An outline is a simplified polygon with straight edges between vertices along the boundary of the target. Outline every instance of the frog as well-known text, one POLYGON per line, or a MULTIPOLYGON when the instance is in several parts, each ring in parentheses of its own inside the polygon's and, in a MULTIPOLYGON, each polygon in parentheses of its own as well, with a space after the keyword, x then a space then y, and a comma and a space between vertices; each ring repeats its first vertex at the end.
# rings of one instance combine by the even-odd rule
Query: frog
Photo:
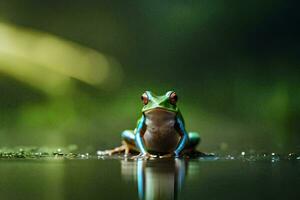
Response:
POLYGON ((199 133, 195 132, 187 132, 185 126, 185 122, 177 104, 178 100, 178 94, 174 91, 168 91, 163 95, 157 95, 150 91, 145 91, 141 96, 141 100, 143 105, 140 118, 138 119, 136 127, 134 130, 125 130, 121 133, 122 145, 111 150, 106 150, 105 153, 111 155, 118 153, 125 152, 126 157, 132 152, 137 152, 140 153, 132 158, 134 159, 143 158, 147 159, 152 158, 180 157, 186 154, 197 152, 196 148, 201 140, 199 133))

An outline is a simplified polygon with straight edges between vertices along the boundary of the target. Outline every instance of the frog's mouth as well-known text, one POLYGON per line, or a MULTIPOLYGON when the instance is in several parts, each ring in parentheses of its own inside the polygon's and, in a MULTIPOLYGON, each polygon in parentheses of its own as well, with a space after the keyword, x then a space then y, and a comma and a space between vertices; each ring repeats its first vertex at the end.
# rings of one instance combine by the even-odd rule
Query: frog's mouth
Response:
POLYGON ((154 107, 156 108, 152 108, 143 112, 147 113, 146 114, 155 112, 156 113, 176 113, 174 111, 170 110, 166 109, 168 108, 160 107, 154 107))
POLYGON ((176 113, 163 108, 154 108, 144 112, 145 116, 150 120, 148 123, 153 125, 157 127, 160 126, 165 125, 167 125, 171 122, 173 122, 176 115, 176 113))

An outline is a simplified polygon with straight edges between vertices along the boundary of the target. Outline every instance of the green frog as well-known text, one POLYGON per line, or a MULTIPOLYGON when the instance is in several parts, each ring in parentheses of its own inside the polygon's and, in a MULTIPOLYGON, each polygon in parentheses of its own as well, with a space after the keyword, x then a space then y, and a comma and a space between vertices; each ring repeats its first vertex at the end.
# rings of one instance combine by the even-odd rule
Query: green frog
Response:
POLYGON ((141 98, 143 105, 141 118, 140 117, 134 130, 124 130, 121 135, 123 141, 123 145, 112 150, 104 151, 109 155, 125 151, 125 155, 127 155, 132 151, 138 151, 140 154, 132 158, 144 158, 161 157, 159 158, 168 157, 178 157, 187 153, 196 152, 196 146, 199 144, 200 140, 199 134, 195 132, 188 132, 186 131, 183 117, 177 105, 178 97, 174 91, 167 91, 163 96, 158 96, 149 91, 145 91, 142 95, 141 98))

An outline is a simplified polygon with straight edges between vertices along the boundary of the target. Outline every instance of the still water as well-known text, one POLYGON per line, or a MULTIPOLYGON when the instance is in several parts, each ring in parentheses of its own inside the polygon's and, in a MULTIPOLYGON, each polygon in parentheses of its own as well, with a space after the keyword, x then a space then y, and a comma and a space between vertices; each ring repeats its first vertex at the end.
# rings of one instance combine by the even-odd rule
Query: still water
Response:
POLYGON ((300 160, 267 161, 265 160, 252 162, 239 159, 232 160, 196 159, 192 160, 180 159, 141 160, 137 161, 127 160, 123 158, 117 159, 64 159, 53 158, 49 159, 20 159, 12 160, 6 159, 0 160, 0 199, 10 200, 19 199, 44 199, 48 200, 77 199, 197 199, 300 199, 300 160))

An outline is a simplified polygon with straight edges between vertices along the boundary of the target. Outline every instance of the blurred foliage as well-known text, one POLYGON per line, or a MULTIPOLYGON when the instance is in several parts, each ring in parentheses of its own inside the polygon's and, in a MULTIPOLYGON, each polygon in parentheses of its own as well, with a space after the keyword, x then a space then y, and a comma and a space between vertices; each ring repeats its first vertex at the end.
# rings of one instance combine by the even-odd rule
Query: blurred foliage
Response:
POLYGON ((222 150, 258 149, 265 150, 277 149, 283 151, 299 148, 300 85, 299 54, 300 49, 298 2, 279 0, 271 1, 207 1, 102 1, 93 2, 81 1, 43 1, 29 0, 25 1, 5 0, 0 2, 0 109, 0 146, 33 145, 42 145, 55 146, 73 144, 86 148, 95 149, 111 147, 120 144, 120 132, 124 129, 134 128, 136 120, 139 116, 141 107, 139 96, 145 90, 151 90, 159 94, 171 89, 176 90, 180 98, 180 106, 186 121, 188 130, 199 131, 203 137, 202 149, 209 151, 222 150), (106 78, 102 80, 103 72, 106 78))

